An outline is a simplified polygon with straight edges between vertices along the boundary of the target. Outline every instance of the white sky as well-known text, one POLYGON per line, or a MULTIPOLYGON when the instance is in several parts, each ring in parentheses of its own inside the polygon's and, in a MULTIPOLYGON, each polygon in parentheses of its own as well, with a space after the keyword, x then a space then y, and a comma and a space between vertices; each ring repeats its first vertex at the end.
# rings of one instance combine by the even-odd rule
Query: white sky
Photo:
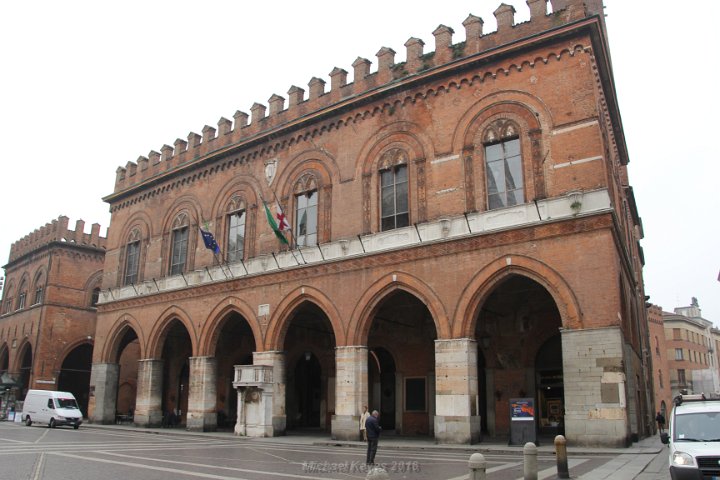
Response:
MULTIPOLYGON (((131 0, 122 2, 41 0, 4 2, 0 8, 0 133, 4 142, 0 150, 0 264, 7 263, 11 243, 62 214, 70 217, 71 228, 82 217, 89 233, 90 223, 101 223, 103 235, 110 219, 107 206, 100 198, 113 192, 116 168, 182 138, 240 110, 247 112, 255 101, 264 104, 274 92, 284 97, 292 84, 305 88, 314 75, 330 83, 328 74, 336 65, 352 73, 352 63, 358 56, 370 59, 376 70, 376 52, 384 45, 397 51, 396 62, 405 61, 405 41, 412 36, 424 39, 426 53, 434 49, 433 31, 440 23, 455 29, 454 43, 464 41, 463 21, 470 12, 485 19, 485 32, 496 30, 493 12, 502 0, 451 1, 434 4, 405 0, 365 0, 359 4, 333 1, 171 1, 131 0), (362 11, 347 10, 356 4, 362 11)), ((645 280, 647 294, 667 311, 689 304, 692 296, 697 296, 705 318, 720 326, 720 230, 718 218, 718 152, 711 153, 711 144, 718 133, 720 104, 718 62, 720 1, 703 0, 685 4, 671 0, 640 1, 606 0, 607 23, 618 94, 630 158, 630 178, 644 226, 645 280)), ((517 8, 516 21, 526 21, 530 15, 524 0, 504 0, 517 8)))

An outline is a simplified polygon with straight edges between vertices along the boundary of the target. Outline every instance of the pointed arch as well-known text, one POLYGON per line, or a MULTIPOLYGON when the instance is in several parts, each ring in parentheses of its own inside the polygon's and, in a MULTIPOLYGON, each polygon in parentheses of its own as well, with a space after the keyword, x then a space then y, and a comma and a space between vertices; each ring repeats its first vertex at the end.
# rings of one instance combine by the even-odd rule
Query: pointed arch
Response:
POLYGON ((477 273, 464 289, 458 302, 453 323, 453 338, 474 338, 475 324, 482 306, 497 284, 510 275, 518 275, 530 278, 545 288, 553 298, 560 314, 563 328, 574 329, 582 328, 583 322, 581 309, 578 301, 569 285, 559 273, 546 264, 535 259, 519 255, 508 254, 501 257, 490 263, 477 273))
MULTIPOLYGON (((120 347, 125 336, 128 330, 133 330, 138 339, 140 350, 140 358, 146 358, 146 340, 142 329, 138 321, 132 315, 124 314, 116 319, 107 336, 109 340, 104 343, 104 348, 100 353, 99 360, 95 363, 117 363, 120 353, 120 347)), ((99 358, 95 354, 93 358, 99 358)))
POLYGON ((266 350, 283 350, 284 339, 293 317, 293 312, 303 304, 307 302, 314 304, 323 312, 331 324, 336 346, 346 346, 346 335, 338 309, 330 299, 321 291, 312 287, 302 286, 289 293, 278 306, 275 313, 271 319, 266 333, 264 345, 266 350))
POLYGON ((197 356, 198 347, 197 342, 197 332, 189 314, 176 305, 172 305, 159 315, 159 320, 155 322, 151 331, 148 337, 148 342, 145 350, 147 354, 146 358, 160 358, 162 354, 162 350, 165 338, 172 323, 177 320, 183 325, 186 330, 191 341, 193 356, 197 356))
POLYGON ((450 338, 451 332, 448 315, 444 306, 431 287, 417 278, 404 272, 391 272, 369 287, 358 301, 356 309, 353 311, 348 329, 348 340, 350 345, 366 345, 369 331, 375 314, 385 298, 391 293, 397 290, 403 290, 416 297, 425 304, 433 319, 438 339, 445 339, 450 338))
POLYGON ((218 303, 208 316, 200 333, 200 338, 198 352, 198 356, 214 356, 214 350, 216 346, 218 338, 229 315, 234 312, 242 316, 252 331, 255 343, 255 347, 256 351, 262 351, 263 347, 263 335, 257 318, 254 314, 253 309, 243 300, 234 296, 228 296, 218 303))

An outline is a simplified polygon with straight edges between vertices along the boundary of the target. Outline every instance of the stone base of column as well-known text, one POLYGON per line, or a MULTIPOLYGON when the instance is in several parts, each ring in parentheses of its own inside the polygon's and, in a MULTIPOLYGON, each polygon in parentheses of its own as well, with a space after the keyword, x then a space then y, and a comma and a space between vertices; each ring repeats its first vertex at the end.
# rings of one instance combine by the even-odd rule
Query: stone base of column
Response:
POLYGON ((205 432, 212 432, 217 430, 217 414, 214 412, 201 413, 197 412, 189 412, 186 421, 186 428, 188 431, 205 432))
POLYGON ((359 423, 360 417, 355 415, 333 415, 331 422, 331 438, 334 440, 355 441, 362 440, 360 436, 359 423))
POLYGON ((474 444, 480 442, 481 438, 481 416, 434 416, 434 424, 435 438, 438 443, 453 444, 474 444))
POLYGON ((286 436, 286 415, 280 416, 273 416, 272 418, 273 432, 272 436, 286 436))
POLYGON ((161 427, 163 418, 162 412, 158 411, 152 411, 146 414, 140 413, 136 411, 134 417, 134 424, 138 426, 149 427, 147 428, 161 427))

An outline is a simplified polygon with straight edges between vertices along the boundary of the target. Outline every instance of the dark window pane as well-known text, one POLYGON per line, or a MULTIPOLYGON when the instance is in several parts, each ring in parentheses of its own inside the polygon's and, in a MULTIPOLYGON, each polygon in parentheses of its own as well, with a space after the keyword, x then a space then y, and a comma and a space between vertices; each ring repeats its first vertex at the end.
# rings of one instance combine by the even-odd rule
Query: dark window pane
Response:
POLYGON ((402 183, 404 184, 397 185, 396 194, 396 213, 403 213, 408 212, 408 204, 407 183, 402 183))

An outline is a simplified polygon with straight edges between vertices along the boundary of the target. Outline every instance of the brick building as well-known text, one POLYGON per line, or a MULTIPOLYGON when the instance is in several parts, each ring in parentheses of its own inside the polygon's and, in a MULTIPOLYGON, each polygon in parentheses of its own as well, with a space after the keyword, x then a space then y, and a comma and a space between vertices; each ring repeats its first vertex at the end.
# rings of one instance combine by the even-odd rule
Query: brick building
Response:
POLYGON ((654 403, 656 411, 662 412, 667 419, 673 404, 672 402, 673 394, 671 390, 671 378, 669 364, 669 352, 666 340, 666 333, 663 321, 663 312, 661 307, 650 304, 647 311, 649 332, 650 354, 652 365, 654 403))
POLYGON ((100 236, 100 225, 92 224, 91 233, 84 233, 85 222, 77 220, 74 231, 68 228, 68 217, 62 216, 12 244, 8 262, 4 267, 6 278, 0 308, 0 374, 6 372, 22 386, 14 394, 17 400, 22 401, 28 388, 70 391, 76 396, 83 412, 87 413, 90 373, 96 321, 96 305, 100 290, 105 251, 105 238, 100 236))
POLYGON ((308 91, 292 85, 286 99, 278 95, 220 122, 117 169, 115 191, 106 197, 111 213, 91 379, 90 417, 95 422, 113 422, 117 413, 132 409, 137 425, 156 425, 171 418, 196 431, 229 426, 241 435, 281 435, 293 429, 323 429, 334 438, 356 438, 363 403, 380 411, 383 428, 406 435, 429 435, 442 442, 477 442, 484 435, 507 436, 511 425, 510 398, 532 398, 540 434, 563 432, 573 444, 622 445, 652 429, 651 379, 641 352, 648 347, 642 275, 641 224, 627 176, 628 161, 600 0, 551 0, 551 15, 546 0, 528 0, 531 21, 515 25, 513 6, 497 7, 497 32, 483 32, 483 20, 470 14, 463 22, 467 41, 453 44, 453 29, 440 25, 434 32, 434 51, 426 53, 422 39, 408 39, 405 62, 395 63, 395 51, 385 46, 378 51, 376 71, 364 57, 353 62, 353 82, 340 67, 331 70, 329 91, 321 78, 311 78, 308 91), (275 213, 277 202, 289 219, 290 250, 267 224, 265 201, 275 213), (203 243, 200 227, 213 233, 221 252, 215 256, 203 243))

